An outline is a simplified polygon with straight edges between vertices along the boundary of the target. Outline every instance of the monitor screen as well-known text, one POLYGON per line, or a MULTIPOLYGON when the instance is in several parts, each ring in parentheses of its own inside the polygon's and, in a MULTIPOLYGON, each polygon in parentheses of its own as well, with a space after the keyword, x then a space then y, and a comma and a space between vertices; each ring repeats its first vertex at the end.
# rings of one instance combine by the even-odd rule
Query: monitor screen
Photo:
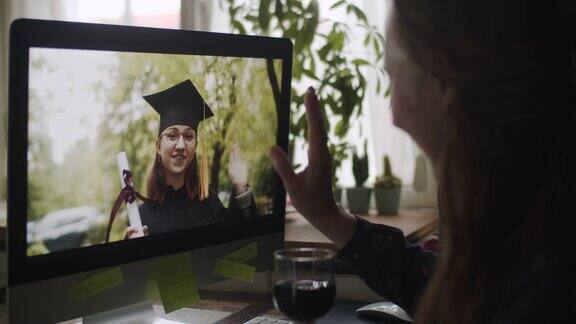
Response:
POLYGON ((277 142, 277 111, 279 104, 275 102, 271 74, 282 80, 282 59, 150 53, 32 47, 29 52, 28 135, 27 167, 28 180, 27 256, 30 257, 124 240, 137 239, 146 240, 153 236, 181 230, 193 230, 230 224, 255 224, 273 216, 273 201, 276 185, 276 176, 267 154, 269 148, 277 142))

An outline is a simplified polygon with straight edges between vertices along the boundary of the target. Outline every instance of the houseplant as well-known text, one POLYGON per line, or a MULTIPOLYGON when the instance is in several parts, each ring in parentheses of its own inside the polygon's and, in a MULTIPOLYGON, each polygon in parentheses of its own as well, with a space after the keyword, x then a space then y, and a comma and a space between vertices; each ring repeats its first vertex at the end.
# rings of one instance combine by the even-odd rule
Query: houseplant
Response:
POLYGON ((368 168, 367 143, 365 140, 364 145, 364 151, 363 156, 359 156, 354 149, 352 162, 353 164, 353 173, 356 186, 352 188, 348 188, 346 192, 348 207, 352 213, 361 214, 368 214, 372 189, 363 186, 368 178, 368 168))
POLYGON ((376 178, 374 189, 377 210, 379 215, 392 215, 398 213, 401 189, 401 180, 392 173, 391 165, 389 157, 386 154, 383 159, 383 174, 376 178))
MULTIPOLYGON (((295 84, 301 83, 314 85, 320 102, 328 137, 329 146, 333 161, 333 178, 341 162, 348 158, 347 135, 353 122, 362 114, 362 105, 368 86, 365 74, 370 67, 383 72, 384 56, 384 36, 374 25, 370 24, 365 13, 350 0, 337 0, 322 14, 318 0, 265 0, 257 1, 235 0, 225 0, 232 32, 243 34, 250 34, 281 37, 290 39, 294 43, 292 77, 295 84), (348 18, 345 22, 331 19, 339 9, 346 12, 348 18), (354 50, 353 45, 359 38, 366 50, 362 51, 354 50)), ((305 141, 307 133, 307 123, 303 106, 306 89, 293 86, 292 93, 289 156, 293 158, 296 143, 298 139, 305 141)), ((273 59, 267 59, 268 75, 277 111, 283 108, 280 102, 280 70, 274 68, 273 59)), ((384 73, 378 73, 376 81, 377 93, 383 90, 384 73)))
POLYGON ((347 157, 347 153, 343 149, 338 147, 345 144, 335 145, 329 143, 329 149, 331 156, 331 164, 332 178, 334 198, 337 203, 342 203, 342 196, 343 190, 339 183, 339 179, 337 173, 338 170, 341 166, 343 160, 347 157))

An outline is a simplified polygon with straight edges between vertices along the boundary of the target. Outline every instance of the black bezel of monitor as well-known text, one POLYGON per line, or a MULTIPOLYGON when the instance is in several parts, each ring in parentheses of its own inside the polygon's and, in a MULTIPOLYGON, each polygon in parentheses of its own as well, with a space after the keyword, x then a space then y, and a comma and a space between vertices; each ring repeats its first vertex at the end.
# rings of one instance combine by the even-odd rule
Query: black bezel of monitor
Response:
POLYGON ((29 49, 33 47, 116 51, 262 58, 282 59, 281 100, 282 109, 277 119, 277 142, 286 152, 288 145, 292 58, 292 42, 287 39, 218 33, 111 25, 24 19, 18 19, 11 24, 10 35, 9 80, 8 171, 8 217, 9 285, 12 286, 155 257, 277 232, 284 230, 285 206, 285 189, 277 176, 273 217, 265 218, 251 224, 218 225, 172 232, 139 239, 127 240, 56 252, 40 256, 28 257, 26 252, 27 208, 28 189, 27 182, 29 49))

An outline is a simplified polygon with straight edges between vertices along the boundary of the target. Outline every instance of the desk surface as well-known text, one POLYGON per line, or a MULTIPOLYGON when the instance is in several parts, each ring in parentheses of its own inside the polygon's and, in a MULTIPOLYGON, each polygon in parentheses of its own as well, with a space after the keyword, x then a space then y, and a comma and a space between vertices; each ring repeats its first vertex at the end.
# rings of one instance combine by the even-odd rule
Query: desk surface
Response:
MULTIPOLYGON (((197 304, 177 310, 169 314, 164 314, 161 300, 155 300, 152 305, 154 313, 150 316, 157 320, 161 319, 173 323, 208 323, 221 324, 244 323, 254 318, 263 316, 270 319, 291 321, 273 307, 271 295, 252 293, 230 293, 201 291, 202 301, 197 304)), ((351 324, 358 323, 362 324, 369 323, 402 323, 402 321, 392 319, 376 321, 372 319, 357 316, 355 310, 367 304, 362 302, 341 300, 337 300, 328 313, 314 323, 321 324, 351 324)), ((78 318, 59 323, 62 324, 82 324, 82 319, 78 318)))
MULTIPOLYGON (((414 208, 400 211, 398 215, 390 215, 382 216, 374 214, 359 216, 373 223, 382 224, 398 228, 402 230, 408 241, 412 242, 416 242, 435 231, 438 225, 438 217, 437 210, 433 208, 414 208)), ((315 246, 336 249, 332 242, 312 226, 303 216, 296 212, 286 213, 285 238, 286 246, 290 247, 311 246, 315 246)))

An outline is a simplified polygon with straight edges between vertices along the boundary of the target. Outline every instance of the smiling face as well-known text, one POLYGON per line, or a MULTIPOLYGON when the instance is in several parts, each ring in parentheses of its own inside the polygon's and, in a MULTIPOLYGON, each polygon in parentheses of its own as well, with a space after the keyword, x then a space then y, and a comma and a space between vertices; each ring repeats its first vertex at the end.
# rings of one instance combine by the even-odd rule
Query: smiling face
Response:
POLYGON ((184 125, 174 125, 165 129, 160 136, 156 143, 156 152, 160 157, 165 170, 167 172, 172 175, 184 175, 184 172, 189 166, 194 159, 197 142, 196 133, 191 127, 184 125))

